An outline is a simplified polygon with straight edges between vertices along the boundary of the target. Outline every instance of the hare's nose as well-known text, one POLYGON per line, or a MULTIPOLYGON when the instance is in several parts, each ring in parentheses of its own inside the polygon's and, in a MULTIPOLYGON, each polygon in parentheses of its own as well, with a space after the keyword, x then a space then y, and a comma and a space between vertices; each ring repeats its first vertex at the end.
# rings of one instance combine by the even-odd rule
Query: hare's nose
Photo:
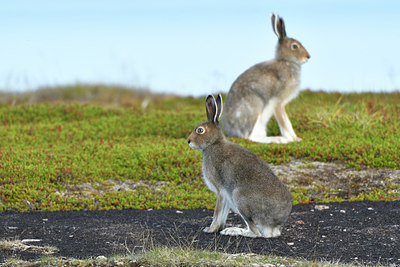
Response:
POLYGON ((192 142, 188 139, 187 142, 189 144, 192 142))

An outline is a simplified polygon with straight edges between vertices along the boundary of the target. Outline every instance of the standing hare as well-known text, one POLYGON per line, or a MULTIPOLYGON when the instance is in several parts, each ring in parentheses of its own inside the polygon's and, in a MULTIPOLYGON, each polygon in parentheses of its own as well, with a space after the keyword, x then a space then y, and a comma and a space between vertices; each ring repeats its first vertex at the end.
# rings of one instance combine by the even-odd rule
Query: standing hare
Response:
POLYGON ((287 220, 292 208, 292 197, 286 186, 277 178, 265 162, 245 148, 226 140, 221 128, 219 121, 222 111, 222 99, 220 94, 215 101, 214 96, 210 95, 206 98, 206 110, 208 121, 199 124, 189 136, 187 142, 191 148, 202 150, 203 156, 202 169, 205 183, 211 191, 216 192, 217 200, 212 223, 203 230, 208 233, 219 232, 224 235, 240 235, 248 237, 263 237, 267 238, 280 236, 282 226, 287 220), (247 225, 247 229, 234 227, 223 229, 230 209, 241 216, 247 225))
POLYGON ((297 96, 299 92, 300 75, 301 65, 309 60, 310 55, 300 42, 294 39, 287 37, 283 19, 277 15, 271 14, 272 29, 278 38, 275 60, 260 63, 253 66, 240 75, 233 84, 226 98, 224 115, 222 117, 222 123, 226 132, 228 137, 239 137, 262 143, 285 143, 302 140, 295 133, 285 109, 285 105, 297 96), (278 122, 282 136, 267 137, 266 126, 273 114, 278 122))

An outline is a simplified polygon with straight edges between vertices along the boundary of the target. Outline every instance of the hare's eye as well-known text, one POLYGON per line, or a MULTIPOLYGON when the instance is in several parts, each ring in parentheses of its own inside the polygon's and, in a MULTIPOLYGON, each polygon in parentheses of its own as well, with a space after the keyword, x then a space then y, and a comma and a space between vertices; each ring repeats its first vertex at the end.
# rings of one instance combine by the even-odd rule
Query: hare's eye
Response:
POLYGON ((299 47, 300 46, 296 43, 292 43, 291 45, 291 49, 294 50, 298 49, 299 47))
POLYGON ((205 128, 200 126, 200 127, 197 128, 196 131, 197 134, 204 134, 205 132, 205 128))

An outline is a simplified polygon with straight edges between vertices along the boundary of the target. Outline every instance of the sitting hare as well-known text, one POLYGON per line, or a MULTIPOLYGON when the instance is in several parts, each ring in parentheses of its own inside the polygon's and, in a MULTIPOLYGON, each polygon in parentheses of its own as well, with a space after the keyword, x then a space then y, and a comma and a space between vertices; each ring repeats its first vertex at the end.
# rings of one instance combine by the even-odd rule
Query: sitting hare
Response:
POLYGON ((274 32, 278 38, 278 42, 276 50, 276 55, 274 60, 260 63, 253 66, 240 75, 233 84, 226 98, 225 105, 225 112, 221 119, 223 125, 228 137, 239 137, 262 143, 285 143, 302 140, 295 133, 285 109, 286 104, 298 95, 299 91, 300 76, 301 64, 307 62, 310 57, 309 54, 299 41, 286 36, 285 25, 283 19, 271 13, 272 27, 274 32), (282 136, 274 137, 267 137, 266 126, 268 122, 273 114, 278 122, 282 136))
POLYGON ((208 121, 199 124, 189 136, 187 142, 191 148, 202 150, 203 156, 202 169, 205 183, 211 191, 216 192, 217 200, 212 223, 203 230, 208 233, 219 232, 224 235, 240 235, 248 237, 263 237, 267 238, 280 236, 282 226, 287 220, 292 208, 292 197, 286 186, 277 178, 265 162, 245 148, 226 140, 221 128, 219 121, 222 111, 222 99, 220 94, 215 101, 214 96, 210 95, 206 98, 206 110, 208 121), (247 225, 247 229, 232 227, 223 229, 230 209, 240 215, 247 225))

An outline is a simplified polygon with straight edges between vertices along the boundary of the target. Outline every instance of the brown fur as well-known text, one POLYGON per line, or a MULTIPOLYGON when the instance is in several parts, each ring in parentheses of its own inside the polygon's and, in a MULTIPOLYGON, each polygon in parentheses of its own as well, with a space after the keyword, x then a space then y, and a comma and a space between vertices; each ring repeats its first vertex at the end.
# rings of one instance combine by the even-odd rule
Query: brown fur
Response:
POLYGON ((207 96, 206 105, 207 116, 209 120, 198 125, 188 138, 188 143, 192 148, 202 150, 203 156, 203 173, 205 182, 211 191, 216 192, 217 200, 212 224, 203 231, 208 232, 217 232, 223 229, 230 209, 241 215, 248 227, 247 229, 235 228, 226 228, 220 233, 230 235, 242 235, 250 237, 275 237, 280 235, 280 229, 287 219, 291 210, 291 195, 287 189, 274 174, 265 162, 248 150, 227 140, 224 136, 218 121, 222 111, 222 99, 219 94, 216 102, 212 96, 207 96))
POLYGON ((255 65, 244 72, 236 79, 226 97, 225 111, 222 117, 222 123, 226 132, 228 137, 240 137, 262 142, 272 142, 283 143, 300 140, 294 132, 291 124, 284 108, 286 104, 298 95, 299 89, 301 64, 307 61, 310 57, 310 55, 300 42, 292 38, 287 37, 284 23, 282 18, 272 15, 271 18, 273 29, 278 38, 275 59, 272 61, 263 62, 255 65), (276 114, 272 114, 277 110, 282 118, 286 121, 278 120, 282 135, 280 138, 266 138, 266 125, 271 116, 276 114))

